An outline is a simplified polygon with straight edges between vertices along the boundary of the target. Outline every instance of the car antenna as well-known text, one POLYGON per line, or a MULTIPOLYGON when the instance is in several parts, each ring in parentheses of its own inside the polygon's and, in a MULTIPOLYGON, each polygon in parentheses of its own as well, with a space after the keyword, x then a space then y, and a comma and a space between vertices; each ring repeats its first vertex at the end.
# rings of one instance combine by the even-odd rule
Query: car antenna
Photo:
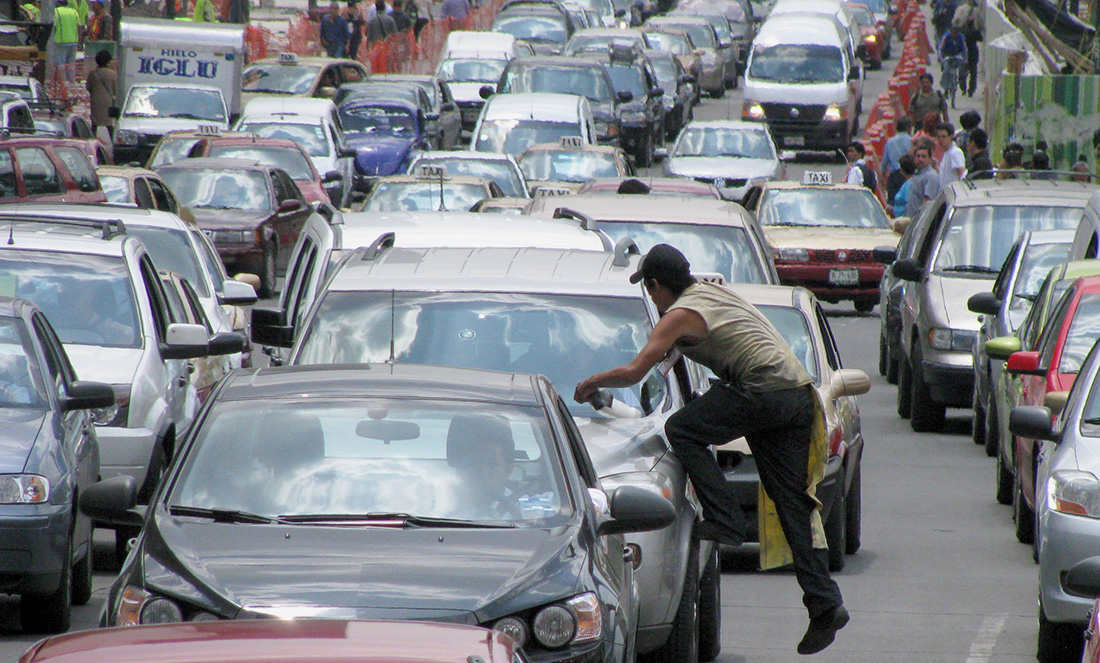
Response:
POLYGON ((395 363, 395 343, 394 339, 395 317, 395 290, 391 289, 391 326, 390 349, 390 354, 388 363, 395 363))
POLYGON ((439 211, 447 211, 445 206, 444 195, 444 172, 440 169, 439 178, 439 186, 440 202, 439 211))
POLYGON ((14 223, 12 223, 9 227, 9 238, 7 244, 9 245, 13 245, 14 243, 13 233, 14 229, 14 223))

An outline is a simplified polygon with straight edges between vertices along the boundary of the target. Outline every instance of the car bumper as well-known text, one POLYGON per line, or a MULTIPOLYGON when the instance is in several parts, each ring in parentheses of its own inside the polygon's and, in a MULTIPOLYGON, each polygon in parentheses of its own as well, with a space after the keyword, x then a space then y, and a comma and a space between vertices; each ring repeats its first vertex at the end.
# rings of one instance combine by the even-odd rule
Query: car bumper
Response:
POLYGON ((817 264, 795 263, 776 261, 776 268, 781 284, 788 286, 802 286, 812 291, 819 299, 829 302, 863 300, 879 302, 879 287, 884 269, 881 263, 870 264, 830 263, 817 264), (854 280, 852 270, 856 270, 854 280))
POLYGON ((1040 589, 1044 612, 1050 621, 1078 623, 1083 626, 1087 623, 1089 611, 1093 606, 1095 599, 1073 595, 1067 592, 1063 584, 1063 577, 1070 568, 1082 560, 1095 555, 1100 546, 1100 520, 1041 509, 1042 522, 1040 529, 1040 589))
POLYGON ((261 274, 263 269, 263 247, 251 244, 247 245, 239 244, 224 244, 216 243, 215 247, 226 268, 229 273, 242 273, 261 274))
POLYGON ((933 400, 938 403, 952 407, 970 408, 972 403, 974 384, 974 377, 973 368, 970 362, 972 355, 965 355, 966 362, 957 364, 949 364, 924 360, 921 367, 923 379, 929 388, 933 400))
POLYGON ((844 148, 849 138, 849 124, 847 120, 812 122, 792 122, 768 120, 767 123, 775 141, 780 148, 797 149, 801 148, 830 150, 844 148))
POLYGON ((120 475, 132 476, 141 486, 145 479, 156 438, 155 432, 147 428, 97 427, 96 430, 100 451, 101 478, 106 479, 120 475))
POLYGON ((117 145, 113 145, 113 162, 119 165, 126 165, 135 164, 141 167, 145 166, 149 159, 156 144, 127 146, 117 145))
POLYGON ((15 594, 31 593, 46 594, 55 590, 62 576, 62 570, 68 562, 68 534, 71 528, 71 505, 56 505, 49 504, 36 506, 7 506, 0 508, 0 535, 4 542, 0 551, 0 592, 15 594))
POLYGON ((623 653, 619 647, 603 641, 571 646, 558 650, 551 651, 526 647, 524 651, 524 658, 530 663, 599 663, 623 660, 623 653))

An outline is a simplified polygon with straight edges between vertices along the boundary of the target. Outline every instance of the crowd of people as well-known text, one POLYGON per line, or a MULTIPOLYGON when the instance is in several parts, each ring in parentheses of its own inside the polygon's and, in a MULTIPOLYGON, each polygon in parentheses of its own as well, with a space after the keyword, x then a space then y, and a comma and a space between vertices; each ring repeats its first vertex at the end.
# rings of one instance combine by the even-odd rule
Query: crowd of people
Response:
MULTIPOLYGON (((320 21, 320 39, 327 56, 340 58, 349 57, 355 58, 364 39, 368 45, 384 40, 391 35, 413 30, 416 37, 432 17, 432 0, 379 0, 361 5, 357 0, 351 0, 342 8, 338 2, 332 2, 327 13, 320 21)), ((464 18, 470 9, 469 0, 443 0, 439 12, 439 18, 464 18)))

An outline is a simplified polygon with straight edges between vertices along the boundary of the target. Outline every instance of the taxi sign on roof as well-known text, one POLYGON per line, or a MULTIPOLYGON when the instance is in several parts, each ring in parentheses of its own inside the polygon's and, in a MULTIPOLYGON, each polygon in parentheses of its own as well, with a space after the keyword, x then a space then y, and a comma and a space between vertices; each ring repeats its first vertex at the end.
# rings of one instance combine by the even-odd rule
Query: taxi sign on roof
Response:
POLYGON ((446 179, 448 175, 446 167, 442 165, 422 164, 416 168, 416 177, 423 179, 446 179))
POLYGON ((290 52, 284 52, 279 54, 278 62, 282 64, 298 64, 298 57, 296 53, 290 52))
POLYGON ((220 136, 222 133, 221 127, 217 125, 200 124, 195 133, 200 136, 220 136))
POLYGON ((560 147, 568 149, 579 149, 584 147, 584 143, 581 136, 565 136, 561 138, 559 143, 560 147))
POLYGON ((536 197, 547 197, 571 195, 573 193, 570 189, 561 187, 545 187, 541 186, 536 188, 534 193, 536 197))
POLYGON ((833 185, 831 172, 825 171, 806 171, 803 176, 802 183, 804 185, 833 185))

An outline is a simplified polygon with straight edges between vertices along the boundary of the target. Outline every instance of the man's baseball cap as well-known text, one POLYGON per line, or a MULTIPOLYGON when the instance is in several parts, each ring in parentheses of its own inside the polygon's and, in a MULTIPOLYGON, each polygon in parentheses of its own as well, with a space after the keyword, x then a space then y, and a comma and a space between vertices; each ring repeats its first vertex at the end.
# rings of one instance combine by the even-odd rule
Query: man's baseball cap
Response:
POLYGON ((638 269, 629 279, 630 283, 635 284, 644 279, 654 279, 660 282, 667 282, 686 275, 690 275, 690 263, 679 250, 667 244, 662 243, 652 247, 648 253, 644 256, 638 269))

